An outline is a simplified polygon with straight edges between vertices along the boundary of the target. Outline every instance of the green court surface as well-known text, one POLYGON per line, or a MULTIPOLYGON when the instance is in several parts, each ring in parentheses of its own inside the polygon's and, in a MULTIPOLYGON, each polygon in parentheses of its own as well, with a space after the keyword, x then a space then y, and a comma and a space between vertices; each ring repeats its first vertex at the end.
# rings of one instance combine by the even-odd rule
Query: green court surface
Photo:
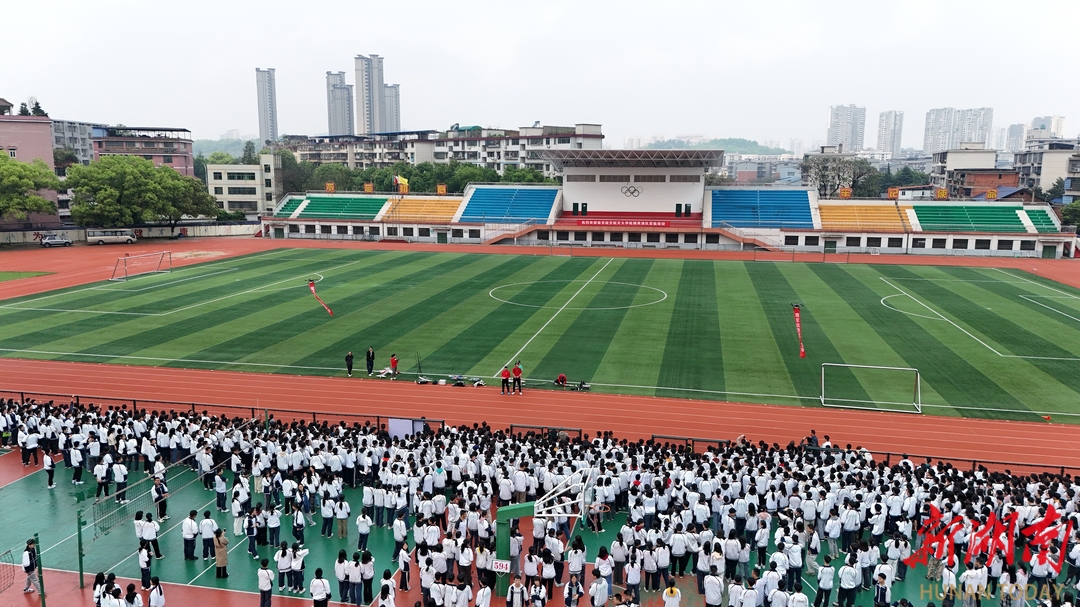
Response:
MULTIPOLYGON (((152 573, 166 582, 254 592, 258 563, 248 555, 246 538, 232 536, 232 517, 214 510, 214 494, 197 483, 173 493, 169 501, 170 519, 162 524, 160 544, 166 558, 152 561, 152 573), (215 520, 229 533, 229 579, 215 579, 214 560, 201 560, 201 541, 197 543, 197 561, 184 561, 180 523, 191 509, 211 511, 215 520)), ((0 509, 5 513, 4 525, 0 527, 0 546, 19 547, 36 532, 40 535, 43 567, 77 572, 76 511, 83 507, 89 516, 96 489, 93 480, 77 487, 70 484, 71 472, 61 465, 56 472, 57 489, 47 490, 44 473, 38 472, 0 488, 0 509)), ((90 576, 99 571, 116 573, 118 577, 139 580, 133 524, 126 523, 94 540, 94 528, 88 524, 84 529, 85 570, 90 576)), ((350 558, 356 547, 357 535, 352 517, 347 539, 326 539, 318 536, 319 526, 309 526, 306 531, 306 547, 312 551, 306 558, 306 578, 309 582, 315 569, 321 566, 333 585, 333 565, 339 549, 345 549, 350 558)), ((906 582, 893 585, 893 600, 906 597, 918 606, 932 600, 939 604, 940 587, 924 579, 925 569, 920 566, 908 572, 906 582)), ((592 562, 600 546, 611 546, 626 514, 620 513, 604 524, 604 531, 598 534, 575 526, 572 535, 581 535, 586 542, 588 562, 592 562)), ((393 548, 392 532, 387 528, 373 527, 368 546, 375 560, 377 578, 386 567, 397 573, 390 560, 393 548)), ((683 592, 683 606, 696 607, 705 604, 696 591, 694 576, 689 573, 677 583, 683 592)), ((803 571, 804 591, 812 601, 817 586, 815 578, 803 571)), ((855 602, 860 607, 872 606, 872 593, 862 591, 855 602)), ((360 503, 361 491, 349 489, 345 494, 355 509, 360 503)), ((259 547, 260 556, 273 559, 271 547, 259 547)), ((645 593, 643 597, 652 606, 651 599, 659 598, 659 593, 645 593)), ((983 606, 997 606, 998 599, 983 599, 983 606)), ((531 533, 526 529, 525 548, 531 545, 531 533)), ((292 542, 291 534, 283 532, 282 538, 292 542)), ((751 555, 751 567, 756 564, 756 552, 751 555)), ((414 568, 413 586, 418 585, 414 568)), ((132 479, 141 478, 140 472, 133 474, 132 479)), ((287 528, 290 519, 286 517, 283 521, 287 528)))
MULTIPOLYGON (((403 373, 415 373, 418 353, 426 376, 462 374, 492 378, 504 365, 522 359, 526 378, 542 386, 560 373, 591 383, 594 391, 813 406, 820 406, 823 363, 918 369, 924 413, 1039 421, 1044 414, 1059 422, 1080 420, 1072 409, 1080 387, 1080 290, 1017 271, 982 268, 530 256, 283 249, 114 282, 105 282, 5 301, 0 307, 0 356, 315 375, 344 375, 343 355, 375 347, 379 369, 397 352, 403 373), (806 358, 800 358, 792 306, 799 302, 806 358), (306 280, 317 280, 318 293, 335 312, 331 318, 311 296, 306 280)), ((913 410, 915 371, 827 367, 825 401, 875 408, 913 410)))
POLYGON ((44 275, 48 273, 42 272, 14 272, 0 271, 0 282, 44 275))

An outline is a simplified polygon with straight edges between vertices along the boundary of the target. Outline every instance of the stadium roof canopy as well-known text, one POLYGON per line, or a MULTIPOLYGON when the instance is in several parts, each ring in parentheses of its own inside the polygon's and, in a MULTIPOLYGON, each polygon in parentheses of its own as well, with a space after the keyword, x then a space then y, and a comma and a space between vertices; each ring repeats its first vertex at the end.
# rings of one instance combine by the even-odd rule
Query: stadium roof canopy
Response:
POLYGON ((724 150, 664 149, 623 150, 591 149, 579 149, 577 150, 539 150, 539 156, 559 170, 567 167, 574 168, 667 168, 671 167, 686 168, 705 168, 723 166, 724 150))

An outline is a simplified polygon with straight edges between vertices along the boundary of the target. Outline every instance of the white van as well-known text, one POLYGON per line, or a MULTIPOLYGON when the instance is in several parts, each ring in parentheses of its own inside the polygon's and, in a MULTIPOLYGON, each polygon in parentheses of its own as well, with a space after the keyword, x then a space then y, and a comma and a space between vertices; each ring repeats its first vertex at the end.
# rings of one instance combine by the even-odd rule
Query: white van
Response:
POLYGON ((118 243, 133 244, 137 239, 133 229, 91 229, 87 231, 87 243, 103 245, 109 243, 118 243))

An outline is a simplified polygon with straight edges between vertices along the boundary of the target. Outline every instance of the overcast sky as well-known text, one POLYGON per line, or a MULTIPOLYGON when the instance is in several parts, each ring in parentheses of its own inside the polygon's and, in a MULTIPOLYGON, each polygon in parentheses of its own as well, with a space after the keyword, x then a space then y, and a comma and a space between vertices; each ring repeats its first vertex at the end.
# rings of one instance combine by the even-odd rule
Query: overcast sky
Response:
POLYGON ((601 123, 609 147, 622 148, 624 137, 689 134, 780 141, 825 139, 829 106, 852 103, 867 107, 865 146, 875 144, 879 111, 904 110, 903 146, 921 147, 926 109, 937 107, 993 107, 995 129, 1043 115, 1065 115, 1067 136, 1080 132, 1080 89, 1075 85, 1076 55, 1062 39, 1080 16, 1079 0, 890 1, 638 1, 450 2, 277 1, 245 2, 62 1, 7 2, 1 11, 6 55, 0 66, 0 96, 16 104, 34 95, 53 118, 142 126, 186 127, 198 138, 215 138, 231 129, 257 134, 255 67, 276 67, 280 134, 318 134, 327 132, 325 71, 344 71, 353 85, 353 55, 375 53, 385 57, 385 82, 400 83, 402 129, 445 129, 454 123, 507 128, 541 124, 601 123))

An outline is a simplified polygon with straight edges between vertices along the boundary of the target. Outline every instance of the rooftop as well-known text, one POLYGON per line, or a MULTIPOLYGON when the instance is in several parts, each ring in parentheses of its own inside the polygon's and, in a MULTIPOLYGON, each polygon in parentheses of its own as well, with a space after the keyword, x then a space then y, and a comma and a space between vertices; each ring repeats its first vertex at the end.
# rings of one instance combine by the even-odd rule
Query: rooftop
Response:
POLYGON ((663 168, 667 167, 696 168, 719 167, 723 165, 724 150, 690 150, 686 149, 668 150, 630 150, 581 149, 577 150, 545 150, 538 152, 541 158, 551 163, 557 169, 568 167, 576 168, 605 167, 634 168, 663 168))

